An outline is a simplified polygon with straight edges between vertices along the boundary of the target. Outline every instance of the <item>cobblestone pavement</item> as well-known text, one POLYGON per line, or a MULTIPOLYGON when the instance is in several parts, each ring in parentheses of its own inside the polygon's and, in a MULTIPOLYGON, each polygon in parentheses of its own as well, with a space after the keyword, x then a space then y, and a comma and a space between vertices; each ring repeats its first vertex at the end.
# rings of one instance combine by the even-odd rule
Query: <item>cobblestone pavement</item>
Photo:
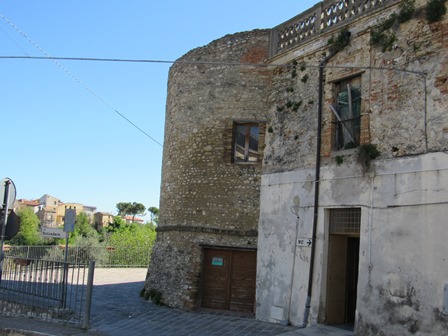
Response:
POLYGON ((95 285, 93 291, 92 316, 91 321, 92 331, 102 332, 111 336, 124 334, 131 335, 185 336, 190 335, 218 335, 222 336, 229 335, 235 336, 244 335, 279 335, 294 331, 295 327, 285 326, 258 321, 253 318, 230 316, 224 314, 187 312, 171 308, 158 306, 138 296, 143 287, 146 274, 146 269, 105 269, 97 268, 95 272, 95 285))

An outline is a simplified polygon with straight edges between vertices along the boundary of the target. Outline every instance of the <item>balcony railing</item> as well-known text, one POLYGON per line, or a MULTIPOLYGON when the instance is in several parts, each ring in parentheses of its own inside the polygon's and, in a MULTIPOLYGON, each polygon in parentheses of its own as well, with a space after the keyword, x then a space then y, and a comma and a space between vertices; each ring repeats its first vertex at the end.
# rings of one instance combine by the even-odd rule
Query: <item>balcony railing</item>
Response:
POLYGON ((378 9, 398 3, 401 0, 325 0, 286 22, 272 29, 271 33, 270 50, 270 57, 271 57, 297 46, 319 34, 337 26, 341 26, 355 19, 368 14, 378 9))

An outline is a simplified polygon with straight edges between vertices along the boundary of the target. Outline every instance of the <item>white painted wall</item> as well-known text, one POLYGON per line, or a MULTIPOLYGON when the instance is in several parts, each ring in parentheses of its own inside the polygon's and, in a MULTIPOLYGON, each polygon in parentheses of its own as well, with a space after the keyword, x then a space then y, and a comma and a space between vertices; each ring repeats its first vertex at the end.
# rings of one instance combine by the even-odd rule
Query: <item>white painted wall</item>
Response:
MULTIPOLYGON (((443 306, 443 289, 448 279, 448 156, 444 153, 433 153, 412 157, 376 161, 372 168, 372 172, 364 174, 356 164, 322 167, 316 245, 314 278, 310 324, 325 321, 326 267, 328 240, 328 220, 325 209, 340 207, 361 207, 361 229, 357 316, 356 328, 359 334, 367 335, 382 332, 389 334, 412 333, 416 335, 438 334, 448 326, 448 317, 442 314, 443 306)), ((259 230, 257 284, 257 318, 266 321, 301 325, 306 301, 309 266, 310 248, 296 246, 296 237, 311 237, 313 220, 314 186, 314 168, 283 173, 264 175, 262 179, 259 230)))

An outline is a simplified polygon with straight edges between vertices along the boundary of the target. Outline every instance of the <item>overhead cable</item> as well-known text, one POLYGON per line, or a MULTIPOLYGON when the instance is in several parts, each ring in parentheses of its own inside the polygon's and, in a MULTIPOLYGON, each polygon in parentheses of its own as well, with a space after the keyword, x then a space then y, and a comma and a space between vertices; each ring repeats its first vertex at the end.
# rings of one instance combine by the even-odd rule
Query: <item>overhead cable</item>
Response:
MULTIPOLYGON (((175 61, 169 60, 141 59, 109 58, 77 57, 32 56, 12 56, 0 55, 0 59, 20 59, 43 60, 55 60, 78 61, 110 62, 141 63, 183 64, 200 65, 212 65, 235 66, 258 67, 295 67, 298 66, 290 63, 285 64, 267 63, 246 63, 234 62, 212 61, 204 61, 180 59, 175 61)), ((393 71, 409 73, 425 76, 426 72, 405 69, 401 68, 389 67, 362 66, 350 65, 322 65, 300 64, 301 67, 310 68, 320 68, 320 67, 332 69, 349 69, 370 70, 393 71)))
MULTIPOLYGON (((36 48, 46 56, 44 57, 39 57, 43 59, 47 59, 52 61, 69 76, 100 101, 105 105, 138 130, 154 142, 160 146, 163 147, 161 143, 139 127, 129 119, 112 106, 92 89, 87 86, 84 82, 71 72, 59 62, 57 61, 63 58, 53 57, 51 56, 18 27, 1 13, 0 12, 0 16, 12 27, 36 48)), ((11 58, 35 58, 37 57, 31 56, 19 56, 11 58)), ((7 58, 6 56, 1 58, 7 58)))

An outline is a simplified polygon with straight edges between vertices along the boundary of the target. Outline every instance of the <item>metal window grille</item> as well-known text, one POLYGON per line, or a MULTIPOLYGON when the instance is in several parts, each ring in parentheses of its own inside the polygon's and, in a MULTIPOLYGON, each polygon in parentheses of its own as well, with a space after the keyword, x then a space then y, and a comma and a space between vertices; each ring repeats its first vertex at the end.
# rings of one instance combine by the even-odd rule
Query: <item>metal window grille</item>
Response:
POLYGON ((330 209, 330 234, 359 234, 360 230, 361 216, 361 208, 346 208, 342 209, 330 209))

